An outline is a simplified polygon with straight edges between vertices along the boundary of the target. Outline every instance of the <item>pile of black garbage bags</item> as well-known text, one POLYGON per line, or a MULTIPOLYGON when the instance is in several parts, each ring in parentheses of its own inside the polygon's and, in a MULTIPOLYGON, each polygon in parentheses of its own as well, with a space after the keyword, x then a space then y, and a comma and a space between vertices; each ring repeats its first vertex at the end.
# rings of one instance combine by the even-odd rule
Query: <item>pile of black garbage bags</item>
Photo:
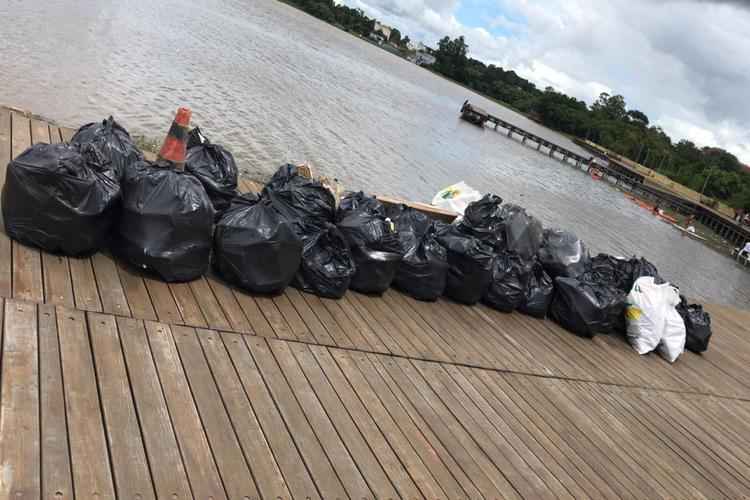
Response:
MULTIPOLYGON (((196 128, 190 133, 184 171, 166 162, 147 162, 126 130, 111 118, 81 127, 69 144, 36 144, 9 163, 2 201, 6 232, 16 240, 55 253, 74 256, 87 255, 106 248, 131 266, 147 271, 168 282, 187 282, 205 274, 210 266, 228 282, 249 292, 275 294, 290 285, 325 298, 341 298, 349 288, 366 294, 382 294, 392 286, 421 301, 435 301, 442 295, 464 304, 482 303, 505 313, 516 311, 539 318, 549 317, 576 335, 624 334, 626 298, 638 277, 661 279, 656 268, 644 258, 623 259, 604 254, 591 257, 584 243, 571 232, 545 228, 523 208, 490 193, 468 206, 463 216, 449 225, 406 205, 385 205, 363 192, 347 192, 340 198, 319 181, 302 175, 294 165, 282 165, 259 194, 237 194, 238 169, 230 151, 210 141, 196 128)), ((690 304, 684 299, 677 309, 686 324, 688 350, 706 351, 711 334, 710 317, 699 305, 690 304)))

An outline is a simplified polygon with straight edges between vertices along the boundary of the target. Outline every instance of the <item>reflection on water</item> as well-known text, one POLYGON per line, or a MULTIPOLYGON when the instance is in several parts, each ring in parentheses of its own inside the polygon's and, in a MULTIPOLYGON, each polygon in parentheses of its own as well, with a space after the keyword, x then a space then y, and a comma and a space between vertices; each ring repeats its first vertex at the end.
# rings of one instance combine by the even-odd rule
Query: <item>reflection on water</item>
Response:
POLYGON ((133 132, 157 137, 165 132, 177 106, 187 104, 194 110, 194 120, 209 136, 231 148, 245 173, 265 177, 284 161, 311 160, 322 173, 338 177, 349 187, 425 201, 444 186, 460 180, 523 205, 549 225, 570 228, 584 238, 593 250, 623 255, 643 254, 694 298, 750 308, 750 274, 728 259, 683 236, 603 183, 490 130, 482 130, 458 120, 458 109, 465 98, 522 127, 577 151, 570 141, 476 95, 274 0, 180 0, 83 0, 75 2, 56 0, 8 0, 0 4, 0 18, 5 19, 0 44, 3 66, 0 101, 47 115, 67 125, 97 120, 111 113, 133 132))

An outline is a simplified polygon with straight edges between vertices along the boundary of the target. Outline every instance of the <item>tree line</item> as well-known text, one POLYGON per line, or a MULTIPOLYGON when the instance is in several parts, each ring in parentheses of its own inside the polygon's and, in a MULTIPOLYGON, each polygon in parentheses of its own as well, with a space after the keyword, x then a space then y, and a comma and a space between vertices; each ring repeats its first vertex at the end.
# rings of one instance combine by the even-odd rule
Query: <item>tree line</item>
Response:
MULTIPOLYGON (((583 101, 556 91, 551 87, 541 89, 512 71, 468 57, 468 46, 463 36, 452 38, 446 36, 440 40, 433 53, 437 59, 432 70, 520 111, 549 128, 583 139, 589 139, 625 157, 650 167, 673 180, 705 195, 725 202, 736 209, 750 211, 750 174, 733 154, 716 147, 699 147, 689 140, 674 141, 658 126, 653 125, 645 113, 636 109, 629 109, 623 96, 603 93, 589 106, 583 101)), ((362 10, 335 3, 331 0, 283 0, 321 19, 348 31, 367 37, 374 29, 375 20, 368 17, 362 10)), ((389 41, 404 48, 409 39, 394 28, 389 41)))

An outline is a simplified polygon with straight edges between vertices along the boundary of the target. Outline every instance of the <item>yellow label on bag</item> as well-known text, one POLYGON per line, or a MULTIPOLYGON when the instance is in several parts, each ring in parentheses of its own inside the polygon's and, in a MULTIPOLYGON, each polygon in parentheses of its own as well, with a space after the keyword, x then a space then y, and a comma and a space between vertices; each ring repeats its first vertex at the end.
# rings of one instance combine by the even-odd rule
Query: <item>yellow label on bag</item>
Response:
POLYGON ((636 306, 630 306, 626 308, 625 315, 627 320, 629 320, 633 321, 637 320, 641 317, 643 313, 641 309, 636 306))

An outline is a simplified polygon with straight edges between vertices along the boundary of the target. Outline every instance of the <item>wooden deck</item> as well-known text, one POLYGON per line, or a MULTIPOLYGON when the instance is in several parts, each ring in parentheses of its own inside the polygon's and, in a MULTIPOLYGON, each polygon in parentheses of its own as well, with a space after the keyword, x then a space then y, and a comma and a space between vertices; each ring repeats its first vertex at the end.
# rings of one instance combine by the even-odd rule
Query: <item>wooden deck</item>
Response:
MULTIPOLYGON (((445 301, 423 304, 393 290, 380 299, 350 292, 339 302, 289 290, 277 297, 248 295, 211 276, 187 284, 169 285, 127 269, 104 253, 85 259, 58 257, 15 243, 0 233, 0 346, 0 498, 66 498, 409 498, 734 498, 750 496, 750 344, 746 338, 750 313, 713 305, 714 335, 709 351, 703 357, 686 352, 673 367, 656 356, 638 357, 621 339, 603 336, 593 340, 579 339, 553 323, 445 301)), ((32 143, 64 140, 73 132, 0 107, 0 179, 4 179, 5 163, 32 143)))

